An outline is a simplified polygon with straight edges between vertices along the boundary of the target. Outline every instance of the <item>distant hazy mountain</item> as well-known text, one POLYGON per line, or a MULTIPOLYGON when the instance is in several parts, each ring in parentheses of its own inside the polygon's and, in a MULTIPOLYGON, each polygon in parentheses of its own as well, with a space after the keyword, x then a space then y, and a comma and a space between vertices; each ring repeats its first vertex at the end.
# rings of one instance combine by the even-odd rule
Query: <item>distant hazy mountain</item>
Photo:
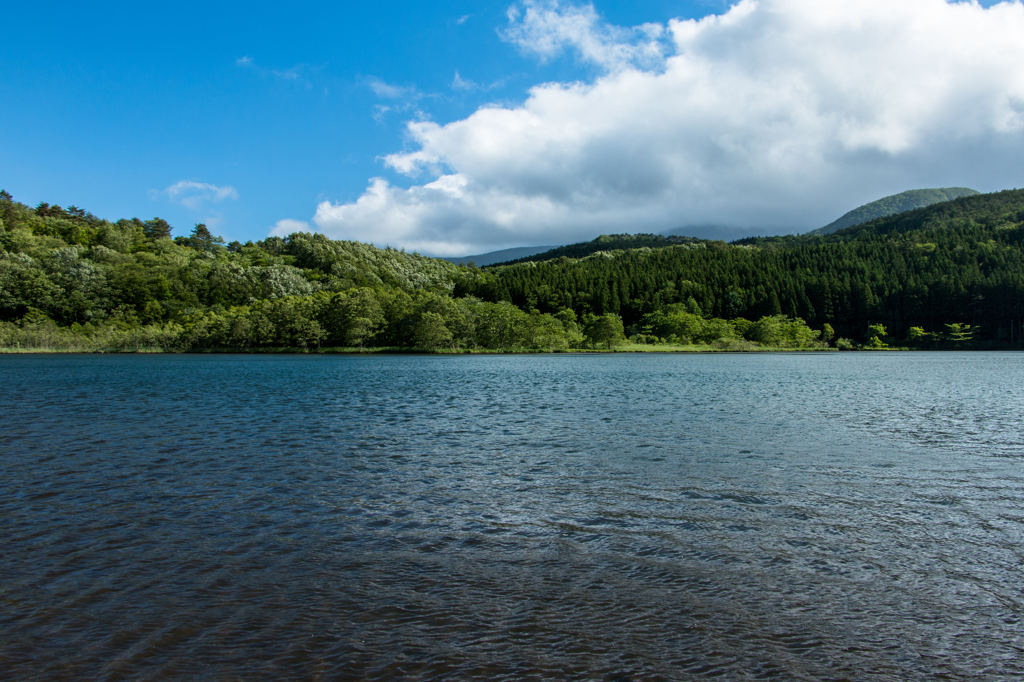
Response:
POLYGON ((808 234, 830 234, 842 229, 880 218, 924 207, 941 202, 950 201, 965 196, 979 195, 978 191, 969 188, 955 187, 953 188, 925 189, 911 190, 886 197, 864 205, 849 212, 830 224, 812 231, 808 234))
POLYGON ((457 264, 467 264, 471 261, 478 266, 483 266, 524 258, 556 248, 557 246, 547 245, 545 246, 519 247, 500 250, 483 254, 458 257, 446 257, 441 259, 457 264))
POLYGON ((670 236, 651 234, 613 234, 611 235, 602 235, 589 242, 581 242, 553 248, 549 250, 521 257, 515 260, 495 262, 511 264, 530 261, 539 262, 565 257, 570 258, 583 258, 593 253, 641 248, 659 248, 679 244, 683 244, 704 241, 696 238, 679 236, 670 236))
POLYGON ((711 224, 702 224, 698 225, 689 225, 673 228, 662 233, 667 236, 683 236, 709 240, 721 240, 729 242, 748 237, 763 236, 768 236, 785 232, 787 230, 779 229, 745 228, 725 225, 711 224))

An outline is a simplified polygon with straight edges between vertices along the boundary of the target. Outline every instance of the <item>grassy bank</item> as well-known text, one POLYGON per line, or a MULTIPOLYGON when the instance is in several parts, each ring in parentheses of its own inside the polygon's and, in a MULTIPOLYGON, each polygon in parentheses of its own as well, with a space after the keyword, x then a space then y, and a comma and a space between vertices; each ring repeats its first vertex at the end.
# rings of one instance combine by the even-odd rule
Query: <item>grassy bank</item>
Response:
POLYGON ((578 354, 640 353, 645 354, 704 353, 810 352, 836 352, 836 348, 791 348, 764 346, 733 348, 694 344, 688 345, 666 344, 653 345, 635 344, 626 344, 607 348, 578 348, 554 349, 532 348, 490 349, 430 349, 411 347, 333 347, 311 348, 277 347, 244 348, 180 349, 155 347, 85 347, 77 345, 71 347, 51 346, 17 347, 0 347, 0 354, 84 353, 89 354, 161 354, 322 354, 369 355, 400 354, 449 355, 578 354))
POLYGON ((419 354, 452 355, 483 354, 612 353, 704 353, 813 352, 847 350, 869 351, 954 350, 1024 350, 1020 344, 994 341, 974 341, 958 344, 929 342, 917 344, 867 345, 843 344, 839 349, 820 341, 813 341, 800 345, 761 344, 740 338, 722 339, 709 343, 679 343, 668 341, 645 343, 623 340, 609 347, 604 344, 571 347, 567 346, 487 348, 480 347, 464 348, 387 345, 371 346, 296 346, 282 345, 248 346, 215 345, 197 346, 190 344, 181 326, 172 323, 125 328, 111 326, 100 327, 87 331, 48 324, 20 327, 7 323, 0 323, 0 353, 9 354, 44 353, 207 353, 278 354, 419 354))

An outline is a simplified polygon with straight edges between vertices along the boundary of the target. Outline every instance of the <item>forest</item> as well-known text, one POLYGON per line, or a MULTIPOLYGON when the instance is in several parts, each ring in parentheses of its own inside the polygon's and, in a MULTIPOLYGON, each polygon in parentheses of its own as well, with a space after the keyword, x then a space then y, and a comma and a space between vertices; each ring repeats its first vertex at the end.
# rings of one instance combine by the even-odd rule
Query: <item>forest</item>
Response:
POLYGON ((107 221, 79 208, 40 204, 33 209, 0 190, 0 349, 92 351, 351 351, 412 350, 440 352, 597 349, 659 350, 860 349, 881 348, 1018 348, 1024 307, 1024 190, 964 197, 876 220, 828 234, 744 239, 732 243, 655 235, 608 235, 507 264, 474 268, 399 250, 304 233, 244 243, 226 243, 200 223, 181 236, 162 218, 107 221))

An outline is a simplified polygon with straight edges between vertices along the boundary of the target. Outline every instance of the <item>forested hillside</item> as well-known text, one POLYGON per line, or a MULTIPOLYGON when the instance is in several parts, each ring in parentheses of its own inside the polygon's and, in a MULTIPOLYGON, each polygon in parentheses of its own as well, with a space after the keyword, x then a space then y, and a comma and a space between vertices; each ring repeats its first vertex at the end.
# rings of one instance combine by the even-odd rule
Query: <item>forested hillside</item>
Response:
POLYGON ((962 198, 867 223, 826 236, 813 235, 745 239, 730 245, 719 242, 696 242, 660 248, 601 252, 579 260, 561 259, 486 269, 487 277, 469 282, 457 291, 495 300, 509 300, 518 305, 543 311, 569 307, 579 311, 619 314, 626 326, 644 324, 645 316, 673 304, 686 303, 706 316, 753 319, 779 314, 802 318, 815 328, 830 324, 838 335, 864 341, 870 325, 884 324, 889 335, 903 340, 914 326, 935 334, 951 324, 970 325, 978 339, 1009 339, 1011 319, 1018 325, 1024 312, 1024 190, 1016 190, 962 198))
POLYGON ((98 350, 309 349, 321 348, 516 349, 609 348, 618 343, 700 345, 723 349, 852 346, 997 347, 1017 338, 1024 309, 1024 191, 967 197, 875 221, 826 236, 809 235, 720 242, 641 235, 613 235, 559 249, 556 259, 476 269, 400 251, 302 233, 245 244, 225 244, 200 223, 186 235, 176 235, 162 219, 105 221, 82 209, 41 204, 32 209, 0 191, 0 347, 98 350))
POLYGON ((589 242, 584 242, 557 247, 543 252, 495 264, 502 265, 529 262, 540 262, 563 257, 572 258, 582 258, 598 252, 643 248, 658 248, 678 244, 700 243, 706 240, 683 236, 668 236, 643 233, 645 234, 624 234, 602 235, 589 242))
POLYGON ((970 188, 955 187, 953 188, 923 189, 907 191, 871 202, 850 211, 826 226, 813 230, 811 234, 828 234, 872 220, 928 206, 937 203, 949 201, 965 196, 972 196, 980 193, 970 188))
POLYGON ((360 243, 333 241, 319 234, 299 233, 252 243, 226 245, 203 225, 196 225, 190 235, 173 237, 171 226, 161 219, 105 221, 79 208, 41 204, 34 209, 19 203, 5 192, 0 193, 0 346, 75 349, 226 349, 356 347, 367 345, 430 349, 447 348, 577 347, 585 340, 570 310, 556 315, 528 314, 505 302, 487 302, 470 297, 452 298, 456 284, 467 289, 482 273, 440 260, 360 243))

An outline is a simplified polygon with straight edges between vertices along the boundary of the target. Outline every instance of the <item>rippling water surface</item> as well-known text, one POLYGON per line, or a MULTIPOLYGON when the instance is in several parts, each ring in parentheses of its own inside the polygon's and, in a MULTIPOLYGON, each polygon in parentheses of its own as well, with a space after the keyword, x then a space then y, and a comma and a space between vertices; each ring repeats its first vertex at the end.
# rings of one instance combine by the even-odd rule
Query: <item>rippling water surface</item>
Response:
POLYGON ((0 356, 0 676, 18 679, 528 679, 532 678, 639 679, 1019 679, 1023 676, 1022 577, 1024 550, 1024 356, 1010 353, 792 355, 367 357, 333 356, 0 356))

